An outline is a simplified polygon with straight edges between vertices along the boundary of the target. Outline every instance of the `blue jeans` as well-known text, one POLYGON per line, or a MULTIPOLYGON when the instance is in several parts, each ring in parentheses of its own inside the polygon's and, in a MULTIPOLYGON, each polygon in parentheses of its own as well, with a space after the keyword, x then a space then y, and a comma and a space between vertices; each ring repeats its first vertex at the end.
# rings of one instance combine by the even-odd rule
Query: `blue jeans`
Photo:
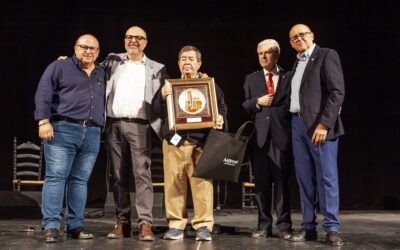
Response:
POLYGON ((318 203, 321 212, 324 217, 323 226, 326 232, 333 231, 339 231, 340 227, 339 214, 339 190, 337 164, 338 138, 326 141, 320 146, 315 146, 311 141, 300 117, 292 117, 292 136, 293 150, 296 174, 299 187, 301 202, 301 208, 303 216, 302 228, 306 230, 316 230, 317 223, 316 220, 316 209, 318 203))
POLYGON ((65 192, 66 196, 65 223, 65 230, 70 230, 82 226, 84 218, 84 212, 87 196, 87 184, 98 154, 100 142, 100 127, 85 127, 81 125, 64 121, 52 122, 54 133, 54 139, 44 142, 44 152, 46 163, 46 169, 45 180, 42 193, 42 209, 43 219, 42 224, 44 229, 53 228, 60 229, 60 214, 62 209, 65 192))

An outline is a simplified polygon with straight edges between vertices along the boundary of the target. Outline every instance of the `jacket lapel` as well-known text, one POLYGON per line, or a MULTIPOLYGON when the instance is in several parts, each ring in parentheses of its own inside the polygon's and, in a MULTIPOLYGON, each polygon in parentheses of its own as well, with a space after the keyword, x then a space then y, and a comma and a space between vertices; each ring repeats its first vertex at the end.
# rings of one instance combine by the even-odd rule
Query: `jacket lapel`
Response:
POLYGON ((153 66, 154 68, 153 61, 151 60, 147 57, 146 59, 145 70, 145 100, 151 103, 151 100, 153 96, 153 87, 152 80, 155 78, 154 73, 153 66))
POLYGON ((256 93, 261 93, 263 95, 267 94, 266 79, 264 75, 264 71, 262 70, 261 70, 256 73, 256 75, 254 84, 255 92, 256 93))
POLYGON ((106 101, 108 101, 108 97, 113 87, 113 79, 111 79, 113 75, 114 75, 117 68, 122 64, 124 64, 124 62, 123 58, 125 58, 127 54, 128 53, 122 53, 120 54, 116 54, 112 59, 111 65, 108 74, 109 74, 109 78, 107 82, 106 91, 106 101))
MULTIPOLYGON (((275 96, 276 96, 280 95, 281 91, 281 89, 284 87, 281 85, 285 84, 286 77, 284 69, 278 65, 277 66, 279 69, 279 77, 277 85, 275 92, 275 96)), ((279 98, 274 98, 274 101, 272 102, 277 101, 275 100, 279 98)))
POLYGON ((301 89, 304 83, 305 79, 307 79, 308 74, 313 67, 314 69, 314 63, 318 55, 319 49, 320 47, 317 45, 316 45, 308 61, 302 77, 300 88, 301 89))

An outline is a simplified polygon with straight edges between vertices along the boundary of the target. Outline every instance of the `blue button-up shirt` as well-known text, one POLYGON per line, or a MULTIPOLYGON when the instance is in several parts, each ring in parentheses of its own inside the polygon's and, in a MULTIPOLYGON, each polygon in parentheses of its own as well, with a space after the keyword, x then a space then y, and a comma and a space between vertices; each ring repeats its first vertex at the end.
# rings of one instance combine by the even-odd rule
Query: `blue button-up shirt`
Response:
POLYGON ((298 62, 297 63, 296 69, 292 78, 291 85, 291 92, 290 111, 291 113, 301 112, 300 107, 300 90, 302 78, 306 67, 310 57, 315 47, 314 43, 308 50, 303 53, 297 55, 298 62))
POLYGON ((47 67, 40 80, 38 86, 35 96, 35 102, 36 108, 34 113, 35 120, 48 119, 55 115, 59 115, 79 120, 91 120, 101 126, 105 125, 104 124, 105 96, 105 72, 103 68, 96 65, 90 76, 79 66, 79 61, 75 55, 65 60, 56 60, 47 67))

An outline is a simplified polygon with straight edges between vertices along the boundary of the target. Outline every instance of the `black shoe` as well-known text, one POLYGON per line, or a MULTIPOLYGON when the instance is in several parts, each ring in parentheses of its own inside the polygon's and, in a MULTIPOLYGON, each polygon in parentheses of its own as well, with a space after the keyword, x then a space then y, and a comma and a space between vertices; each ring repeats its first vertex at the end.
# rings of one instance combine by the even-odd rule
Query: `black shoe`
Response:
POLYGON ((326 241, 325 239, 326 244, 334 246, 342 246, 344 244, 338 232, 332 231, 331 231, 326 234, 326 241))
POLYGON ((67 231, 67 235, 71 237, 71 238, 78 239, 90 239, 94 238, 94 235, 91 233, 86 232, 83 227, 78 227, 67 231))
POLYGON ((314 230, 305 230, 303 229, 299 232, 293 233, 289 238, 290 241, 301 242, 308 241, 312 241, 317 240, 318 236, 317 237, 317 232, 314 230))
POLYGON ((58 242, 59 230, 55 228, 49 228, 45 230, 45 243, 51 243, 58 242))
POLYGON ((293 232, 291 232, 293 231, 289 229, 287 230, 283 230, 279 232, 279 238, 285 240, 289 240, 289 239, 291 236, 293 232))
POLYGON ((263 238, 272 237, 272 233, 271 231, 263 230, 260 230, 252 232, 251 237, 252 238, 258 239, 259 238, 263 238))

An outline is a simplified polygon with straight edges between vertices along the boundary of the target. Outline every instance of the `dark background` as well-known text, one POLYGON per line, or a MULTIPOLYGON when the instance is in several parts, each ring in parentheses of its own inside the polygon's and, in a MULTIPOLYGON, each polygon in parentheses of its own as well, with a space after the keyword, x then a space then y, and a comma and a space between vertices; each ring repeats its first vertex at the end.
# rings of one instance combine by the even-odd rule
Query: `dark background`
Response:
MULTIPOLYGON (((149 43, 145 52, 148 57, 165 64, 170 77, 177 77, 179 73, 177 66, 177 53, 182 46, 190 44, 199 48, 203 54, 203 65, 201 70, 214 77, 225 93, 225 99, 228 105, 228 118, 231 132, 235 132, 239 125, 248 118, 242 110, 243 93, 242 88, 245 75, 259 69, 256 48, 258 42, 266 38, 275 38, 281 45, 280 65, 287 69, 291 69, 296 54, 288 42, 288 30, 296 23, 307 23, 314 33, 316 44, 336 49, 340 55, 346 82, 346 96, 342 112, 346 135, 341 138, 339 152, 340 191, 341 209, 400 209, 400 164, 399 149, 400 129, 399 72, 400 25, 395 1, 346 1, 342 0, 318 1, 247 1, 222 0, 214 2, 196 1, 78 1, 9 1, 1 3, 0 18, 1 23, 0 82, 1 86, 0 103, 1 118, 0 127, 0 190, 11 190, 12 168, 12 138, 17 135, 19 139, 38 141, 36 124, 33 119, 34 104, 33 99, 37 84, 46 66, 60 55, 72 55, 74 42, 79 35, 92 32, 101 42, 100 62, 110 52, 124 52, 123 36, 127 28, 133 25, 140 25, 148 34, 149 43)), ((228 206, 239 206, 239 184, 229 184, 228 206)), ((293 207, 298 207, 297 186, 293 177, 292 183, 293 195, 293 207)), ((103 186, 103 174, 96 174, 92 178, 98 178, 97 185, 103 186)), ((99 164, 104 165, 105 158, 103 154, 99 164)))

